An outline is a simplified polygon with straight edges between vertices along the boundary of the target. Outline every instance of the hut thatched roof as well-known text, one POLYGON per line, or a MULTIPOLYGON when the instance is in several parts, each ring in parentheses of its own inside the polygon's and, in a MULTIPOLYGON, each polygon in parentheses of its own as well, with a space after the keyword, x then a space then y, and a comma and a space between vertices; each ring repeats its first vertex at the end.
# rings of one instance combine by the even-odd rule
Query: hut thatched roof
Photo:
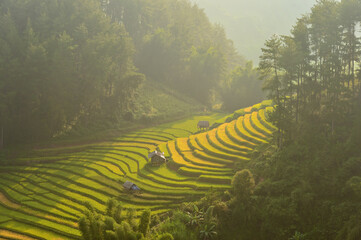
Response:
POLYGON ((155 150, 155 151, 152 152, 148 154, 148 158, 151 158, 155 156, 158 156, 164 159, 165 161, 166 159, 164 155, 164 153, 160 152, 155 150))
POLYGON ((133 183, 129 181, 126 181, 123 185, 124 188, 128 190, 140 190, 140 188, 136 185, 133 183))
POLYGON ((204 128, 209 127, 210 123, 209 125, 209 121, 199 121, 197 125, 199 127, 204 128))

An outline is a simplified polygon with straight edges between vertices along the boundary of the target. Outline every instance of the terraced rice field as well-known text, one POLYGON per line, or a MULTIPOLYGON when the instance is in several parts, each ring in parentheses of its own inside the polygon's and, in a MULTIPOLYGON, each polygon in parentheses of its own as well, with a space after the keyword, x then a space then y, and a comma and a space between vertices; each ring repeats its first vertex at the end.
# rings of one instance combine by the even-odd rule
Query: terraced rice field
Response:
POLYGON ((230 187, 231 179, 234 173, 233 167, 236 162, 249 161, 249 153, 259 144, 267 142, 275 128, 267 120, 267 111, 272 111, 272 107, 265 105, 243 109, 244 115, 207 132, 196 133, 198 120, 208 120, 211 124, 224 118, 225 114, 216 114, 205 116, 198 116, 188 119, 126 134, 112 141, 86 145, 36 150, 31 156, 18 160, 38 162, 27 166, 0 167, 0 239, 80 239, 81 235, 77 228, 77 221, 84 209, 85 202, 89 202, 100 212, 105 212, 105 202, 110 198, 117 198, 125 208, 133 208, 139 211, 148 208, 154 213, 160 213, 176 207, 182 202, 195 200, 205 194, 210 188, 224 190, 230 187), (161 150, 170 161, 166 164, 158 167, 149 164, 148 153, 155 149, 161 150), (131 194, 123 190, 122 184, 127 180, 133 182, 141 188, 141 193, 131 194))

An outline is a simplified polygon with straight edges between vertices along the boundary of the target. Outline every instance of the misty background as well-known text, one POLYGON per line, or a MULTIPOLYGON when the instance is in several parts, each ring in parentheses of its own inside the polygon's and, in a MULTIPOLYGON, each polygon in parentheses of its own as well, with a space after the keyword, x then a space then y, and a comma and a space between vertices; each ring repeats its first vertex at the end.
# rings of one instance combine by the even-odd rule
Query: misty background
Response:
POLYGON ((212 22, 222 25, 225 29, 228 37, 234 41, 234 45, 240 54, 248 60, 252 60, 256 66, 258 64, 264 42, 274 34, 283 35, 288 35, 289 31, 296 21, 299 18, 304 14, 310 12, 310 8, 316 3, 316 0, 256 0, 252 1, 244 0, 225 0, 221 1, 215 0, 189 0, 205 10, 204 11, 212 22))

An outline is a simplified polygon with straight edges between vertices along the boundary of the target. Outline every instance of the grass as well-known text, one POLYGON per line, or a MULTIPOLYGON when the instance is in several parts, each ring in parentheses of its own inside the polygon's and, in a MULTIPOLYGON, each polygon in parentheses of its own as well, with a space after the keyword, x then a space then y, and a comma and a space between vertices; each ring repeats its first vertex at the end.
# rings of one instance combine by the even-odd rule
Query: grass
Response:
MULTIPOLYGON (((62 222, 69 225, 72 225, 70 221, 77 221, 77 216, 74 215, 68 212, 63 211, 62 209, 56 208, 51 204, 52 202, 47 201, 40 195, 34 194, 29 196, 32 200, 23 201, 23 207, 15 203, 13 199, 10 199, 15 196, 8 193, 6 193, 0 201, 2 204, 15 209, 19 209, 22 208, 22 210, 28 213, 39 216, 46 216, 46 218, 54 217, 51 218, 58 222, 62 222)), ((23 195, 23 191, 25 188, 16 190, 12 189, 12 191, 17 192, 17 194, 23 195)), ((4 194, 7 190, 2 190, 4 194)))
MULTIPOLYGON (((61 235, 63 235, 72 238, 79 238, 80 236, 80 231, 75 228, 68 227, 62 224, 52 222, 46 219, 40 218, 39 217, 23 213, 15 210, 9 209, 0 204, 0 211, 3 216, 7 216, 12 218, 11 219, 19 222, 28 224, 38 228, 42 231, 46 231, 54 235, 55 238, 56 235, 59 239, 61 235)), ((4 226, 9 225, 7 224, 12 222, 8 222, 4 224, 1 224, 0 226, 4 226)))
POLYGON ((268 113, 267 112, 271 113, 272 111, 273 113, 273 108, 267 108, 264 110, 259 111, 259 118, 258 118, 261 123, 266 127, 271 130, 277 130, 277 128, 272 124, 268 121, 267 122, 267 117, 268 113))
POLYGON ((163 152, 166 158, 170 158, 170 153, 168 152, 167 145, 166 143, 161 143, 163 144, 158 145, 158 150, 161 152, 163 152))
POLYGON ((213 130, 208 132, 207 135, 207 139, 210 145, 212 145, 212 147, 217 148, 219 151, 228 153, 238 155, 247 154, 246 151, 238 151, 225 145, 221 142, 219 140, 217 137, 217 129, 215 129, 213 130))
POLYGON ((194 156, 200 159, 202 159, 213 162, 218 163, 220 163, 224 165, 225 166, 229 166, 227 167, 233 166, 234 161, 229 160, 217 157, 211 156, 207 153, 203 151, 195 150, 193 153, 194 156))
MULTIPOLYGON (((272 133, 272 131, 270 130, 261 123, 259 119, 259 112, 253 112, 250 121, 251 119, 251 122, 252 126, 260 132, 267 136, 270 136, 272 133)), ((262 111, 264 111, 263 109, 262 111)))
POLYGON ((247 114, 244 118, 243 125, 244 129, 245 129, 253 136, 258 137, 256 138, 266 139, 267 137, 267 136, 263 134, 263 133, 259 131, 255 128, 254 128, 252 124, 251 119, 252 114, 247 114))
POLYGON ((200 146, 199 145, 197 141, 196 140, 196 135, 193 135, 189 137, 187 142, 189 147, 194 151, 198 150, 199 151, 203 151, 202 147, 200 146))
POLYGON ((189 151, 193 150, 189 147, 188 142, 188 138, 179 138, 175 141, 176 143, 177 149, 182 152, 189 151))
MULTIPOLYGON (((227 135, 231 140, 232 141, 239 145, 249 147, 247 148, 253 149, 256 145, 255 143, 250 141, 247 139, 245 139, 243 134, 240 134, 240 131, 236 131, 236 122, 239 120, 234 120, 226 126, 225 131, 225 132, 227 135)), ((242 118, 243 120, 243 117, 239 117, 242 118)))
POLYGON ((226 166, 223 164, 217 163, 210 161, 212 160, 207 159, 207 160, 199 158, 196 156, 191 152, 184 152, 186 153, 182 153, 183 158, 187 160, 187 161, 192 163, 196 165, 208 167, 224 168, 226 166))
MULTIPOLYGON (((229 124, 223 124, 217 128, 216 135, 218 141, 224 145, 235 150, 243 152, 243 151, 247 152, 251 150, 253 149, 251 147, 240 144, 237 140, 234 139, 229 137, 229 133, 227 131, 228 126, 229 128, 229 124)), ((240 141, 243 141, 241 138, 240 141)))
POLYGON ((266 142, 263 137, 254 136, 257 135, 256 132, 251 132, 254 130, 253 128, 249 129, 245 127, 245 124, 244 124, 247 118, 248 116, 249 118, 249 114, 236 120, 236 122, 234 126, 236 131, 238 134, 238 135, 251 142, 255 144, 266 143, 266 142))
POLYGON ((202 171, 209 172, 216 171, 214 172, 220 171, 220 169, 216 167, 205 167, 197 165, 191 162, 186 161, 182 156, 176 149, 176 146, 174 140, 173 142, 169 142, 168 145, 169 151, 170 151, 172 155, 171 156, 174 163, 180 167, 187 167, 193 169, 198 169, 201 173, 202 171))
POLYGON ((14 232, 20 233, 27 236, 32 237, 36 239, 48 240, 49 239, 80 239, 80 237, 69 237, 62 234, 56 233, 40 227, 37 225, 32 224, 28 222, 19 221, 12 218, 12 220, 5 223, 0 224, 0 229, 3 229, 8 230, 14 232))
POLYGON ((206 173, 207 175, 218 176, 232 176, 232 171, 216 172, 211 172, 199 171, 198 169, 194 169, 186 167, 181 167, 176 171, 179 173, 186 176, 198 177, 205 174, 203 173, 206 173))
POLYGON ((243 160, 245 159, 237 154, 234 154, 223 151, 220 151, 220 150, 212 146, 208 141, 207 135, 205 134, 200 134, 196 139, 196 141, 198 144, 203 150, 204 151, 213 156, 214 156, 225 159, 232 160, 243 160))
POLYGON ((192 180, 180 181, 177 179, 171 179, 169 178, 165 179, 161 176, 155 174, 143 168, 142 175, 145 178, 151 179, 156 182, 162 182, 172 187, 181 188, 187 187, 192 189, 196 189, 200 188, 200 187, 204 189, 209 188, 209 189, 214 185, 200 183, 196 181, 197 179, 192 180))
POLYGON ((218 176, 204 175, 200 175, 198 179, 199 181, 203 182, 214 183, 218 183, 223 184, 230 185, 231 181, 232 178, 228 176, 218 176))
POLYGON ((105 212, 105 203, 109 198, 114 197, 121 201, 125 208, 135 208, 138 216, 143 209, 152 209, 156 214, 177 207, 179 203, 193 200, 202 196, 210 189, 226 190, 230 188, 234 164, 240 161, 249 161, 248 154, 256 147, 258 142, 265 142, 275 128, 267 120, 267 112, 273 111, 267 102, 237 111, 230 115, 222 113, 211 113, 201 114, 170 123, 126 133, 122 132, 112 138, 102 142, 80 143, 61 141, 58 146, 53 142, 54 146, 36 149, 14 160, 25 166, 8 167, 0 166, 0 192, 6 196, 9 201, 0 202, 0 229, 39 239, 78 239, 81 233, 75 228, 77 220, 83 210, 85 202, 89 202, 100 212, 105 212), (170 162, 159 166, 151 166, 147 154, 156 149, 163 152, 170 162), (222 124, 217 128, 207 132, 198 132, 197 123, 201 120, 208 121, 212 124, 224 122, 230 116, 238 120, 222 124), (128 180, 141 187, 141 194, 130 194, 124 191, 122 184, 128 180))

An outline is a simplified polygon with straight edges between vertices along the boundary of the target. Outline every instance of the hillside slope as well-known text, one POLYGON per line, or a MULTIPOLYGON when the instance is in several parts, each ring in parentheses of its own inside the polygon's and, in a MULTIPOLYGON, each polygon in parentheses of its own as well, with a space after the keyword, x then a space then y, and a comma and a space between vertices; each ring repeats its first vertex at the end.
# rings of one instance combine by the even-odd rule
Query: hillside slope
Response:
POLYGON ((144 121, 161 121, 168 120, 171 118, 188 116, 197 112, 204 111, 205 106, 190 97, 178 92, 174 89, 168 87, 161 83, 147 79, 141 87, 140 87, 138 95, 135 101, 136 109, 134 116, 136 119, 144 121))
POLYGON ((160 213, 176 207, 182 202, 194 200, 202 196, 210 189, 224 190, 229 189, 234 165, 249 160, 249 153, 259 145, 267 142, 275 128, 267 120, 267 112, 272 111, 272 107, 265 104, 259 104, 243 110, 241 116, 207 132, 197 132, 197 121, 207 119, 211 124, 225 118, 225 114, 218 113, 196 116, 183 120, 125 134, 108 142, 59 148, 38 149, 25 158, 14 159, 11 166, 0 166, 0 236, 5 237, 10 234, 18 235, 18 239, 80 239, 81 235, 77 227, 77 221, 85 207, 86 202, 92 204, 98 212, 105 213, 105 202, 110 198, 115 198, 122 202, 124 208, 133 208, 138 211, 148 208, 154 213, 160 213), (168 164, 156 167, 149 164, 148 153, 155 149, 162 151, 170 160, 168 164), (141 188, 141 194, 131 194, 123 190, 122 184, 126 181, 131 181, 141 188))

